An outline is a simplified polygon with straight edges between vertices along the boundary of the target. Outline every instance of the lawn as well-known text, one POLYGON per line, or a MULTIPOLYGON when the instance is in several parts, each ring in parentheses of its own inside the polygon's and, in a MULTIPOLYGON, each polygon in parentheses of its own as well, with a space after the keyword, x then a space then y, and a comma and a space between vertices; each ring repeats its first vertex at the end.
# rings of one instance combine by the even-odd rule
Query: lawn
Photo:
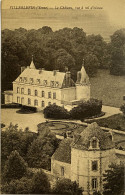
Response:
POLYGON ((109 74, 109 70, 98 70, 98 72, 95 76, 95 77, 90 78, 91 88, 91 97, 94 98, 102 100, 103 104, 106 105, 110 106, 119 107, 123 104, 123 95, 125 95, 125 76, 117 76, 111 75, 109 74))
MULTIPOLYGON (((121 114, 115 114, 117 115, 113 115, 109 117, 96 120, 95 120, 98 124, 99 126, 106 127, 113 129, 121 130, 125 131, 125 117, 121 114)), ((94 120, 90 121, 93 122, 94 122, 94 120)))

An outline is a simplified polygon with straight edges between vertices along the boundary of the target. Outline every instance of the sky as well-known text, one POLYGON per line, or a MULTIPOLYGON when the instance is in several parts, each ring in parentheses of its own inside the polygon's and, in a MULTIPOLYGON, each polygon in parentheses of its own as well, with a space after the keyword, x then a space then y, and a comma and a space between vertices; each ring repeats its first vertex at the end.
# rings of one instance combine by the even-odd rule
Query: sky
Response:
POLYGON ((113 23, 117 25, 121 25, 119 26, 125 27, 125 0, 2 0, 2 9, 9 9, 11 5, 12 6, 46 6, 55 8, 53 7, 57 6, 67 6, 75 8, 73 7, 77 6, 90 6, 103 7, 104 10, 108 12, 107 13, 112 24, 113 23))

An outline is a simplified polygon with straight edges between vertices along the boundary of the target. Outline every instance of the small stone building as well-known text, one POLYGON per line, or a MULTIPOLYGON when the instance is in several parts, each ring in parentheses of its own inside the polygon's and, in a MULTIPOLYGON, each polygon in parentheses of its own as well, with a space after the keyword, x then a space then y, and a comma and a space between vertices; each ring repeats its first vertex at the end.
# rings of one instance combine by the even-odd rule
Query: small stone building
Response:
POLYGON ((98 123, 93 123, 87 126, 80 134, 76 134, 73 139, 69 138, 63 140, 60 144, 59 148, 56 150, 51 159, 51 168, 52 174, 59 177, 63 177, 71 179, 72 181, 76 181, 79 185, 81 187, 83 187, 84 191, 84 195, 92 195, 95 190, 99 190, 102 194, 103 190, 103 173, 107 170, 109 165, 113 162, 117 162, 118 164, 121 160, 125 160, 125 155, 121 156, 124 158, 119 158, 116 154, 115 148, 115 144, 113 143, 111 135, 108 133, 103 131, 97 124, 98 123))

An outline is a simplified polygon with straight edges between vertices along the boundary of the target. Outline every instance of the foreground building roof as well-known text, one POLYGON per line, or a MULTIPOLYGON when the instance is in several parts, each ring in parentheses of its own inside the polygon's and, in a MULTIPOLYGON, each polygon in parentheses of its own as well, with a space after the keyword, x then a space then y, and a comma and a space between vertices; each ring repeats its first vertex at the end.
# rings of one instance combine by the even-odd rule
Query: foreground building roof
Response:
POLYGON ((110 149, 115 147, 115 145, 111 138, 111 136, 109 136, 109 133, 104 132, 98 125, 95 121, 94 123, 88 125, 88 127, 83 130, 80 135, 77 135, 72 144, 72 147, 75 148, 85 150, 89 150, 90 148, 90 142, 92 138, 94 138, 98 140, 99 144, 99 149, 101 150, 105 150, 110 149))
POLYGON ((53 158, 58 161, 59 161, 71 164, 71 146, 72 140, 73 139, 70 138, 62 140, 58 148, 55 152, 52 157, 53 158))

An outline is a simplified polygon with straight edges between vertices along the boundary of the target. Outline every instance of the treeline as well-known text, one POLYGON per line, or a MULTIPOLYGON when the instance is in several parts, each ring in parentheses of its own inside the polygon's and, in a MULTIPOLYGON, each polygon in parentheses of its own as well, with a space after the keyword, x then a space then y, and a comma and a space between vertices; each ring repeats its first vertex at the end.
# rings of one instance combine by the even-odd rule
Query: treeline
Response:
POLYGON ((64 28, 60 30, 53 32, 51 28, 47 26, 45 26, 37 30, 27 30, 23 28, 20 28, 13 31, 6 29, 2 31, 2 52, 1 56, 2 62, 2 90, 11 89, 12 85, 11 86, 12 81, 16 79, 20 73, 20 67, 29 65, 31 61, 31 56, 34 55, 34 62, 37 68, 44 68, 48 70, 58 69, 60 71, 65 71, 66 66, 71 72, 72 78, 76 81, 76 71, 80 70, 83 58, 85 59, 85 66, 87 73, 91 76, 95 75, 98 68, 110 68, 111 74, 119 74, 117 75, 125 74, 125 29, 120 30, 115 32, 111 37, 111 43, 107 44, 100 35, 87 35, 82 29, 75 27, 73 29, 69 28, 64 28))

